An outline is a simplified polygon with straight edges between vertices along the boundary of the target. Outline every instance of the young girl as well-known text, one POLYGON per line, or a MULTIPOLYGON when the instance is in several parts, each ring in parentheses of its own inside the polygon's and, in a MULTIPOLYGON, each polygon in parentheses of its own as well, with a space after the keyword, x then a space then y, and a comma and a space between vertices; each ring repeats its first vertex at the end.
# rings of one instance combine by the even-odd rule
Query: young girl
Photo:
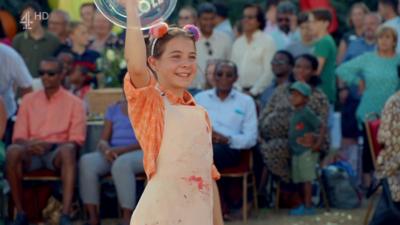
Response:
POLYGON ((214 179, 218 179, 219 175, 213 164, 213 158, 211 138, 211 128, 206 111, 197 105, 190 94, 186 90, 194 79, 196 72, 196 55, 195 42, 199 37, 199 30, 193 26, 187 26, 183 29, 175 28, 168 28, 166 24, 161 25, 151 30, 150 57, 146 58, 146 47, 140 27, 140 21, 137 11, 137 1, 126 1, 128 24, 126 39, 125 52, 128 68, 128 73, 125 79, 124 87, 128 102, 128 113, 138 139, 144 153, 144 168, 148 178, 148 184, 131 218, 131 225, 157 224, 162 225, 188 224, 195 225, 203 225, 222 224, 218 192, 214 179))

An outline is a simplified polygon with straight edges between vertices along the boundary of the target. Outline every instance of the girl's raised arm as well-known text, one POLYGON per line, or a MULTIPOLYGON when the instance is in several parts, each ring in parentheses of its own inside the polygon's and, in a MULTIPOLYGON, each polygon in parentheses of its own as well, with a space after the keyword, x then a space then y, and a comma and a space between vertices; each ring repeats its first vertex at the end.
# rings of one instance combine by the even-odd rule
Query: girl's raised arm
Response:
POLYGON ((150 81, 151 72, 147 66, 147 56, 146 47, 142 31, 141 30, 141 24, 139 15, 138 10, 138 0, 120 0, 121 4, 125 4, 126 8, 127 16, 127 25, 125 45, 125 56, 127 63, 127 67, 128 71, 131 81, 136 88, 144 87, 148 85, 150 81))

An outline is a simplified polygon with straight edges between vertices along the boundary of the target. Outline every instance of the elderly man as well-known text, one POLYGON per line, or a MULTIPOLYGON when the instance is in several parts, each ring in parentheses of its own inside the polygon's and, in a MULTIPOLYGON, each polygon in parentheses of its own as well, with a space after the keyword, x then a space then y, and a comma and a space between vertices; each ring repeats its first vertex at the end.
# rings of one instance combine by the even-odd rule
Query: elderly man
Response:
POLYGON ((93 24, 94 38, 93 42, 90 44, 89 49, 102 53, 105 47, 109 46, 110 47, 117 47, 117 45, 119 40, 117 36, 113 33, 112 34, 113 24, 106 18, 105 18, 101 12, 97 11, 94 16, 93 24))
MULTIPOLYGON (((195 96, 196 101, 208 111, 213 130, 212 135, 212 139, 214 155, 214 163, 219 170, 237 166, 240 162, 241 155, 239 151, 251 148, 256 144, 258 135, 258 123, 255 103, 251 97, 232 88, 238 78, 237 69, 235 64, 229 61, 222 61, 217 64, 215 75, 214 73, 216 88, 201 92, 195 96)), ((228 199, 233 200, 232 196, 228 195, 226 191, 222 191, 221 200, 222 210, 225 218, 229 220, 228 199)), ((219 183, 219 189, 224 189, 230 184, 224 183, 219 183)))
POLYGON ((248 149, 254 146, 257 142, 258 130, 258 123, 255 103, 251 97, 233 89, 233 85, 237 81, 238 77, 236 65, 229 61, 223 61, 217 64, 215 75, 216 88, 201 92, 195 96, 196 101, 208 111, 211 121, 213 129, 213 135, 212 135, 214 151, 214 161, 217 168, 220 169, 235 166, 240 162, 240 150, 244 149, 248 149))
POLYGON ((295 20, 296 18, 297 8, 292 2, 288 1, 283 1, 278 4, 277 9, 276 22, 277 20, 278 29, 274 30, 271 35, 274 40, 278 50, 286 49, 288 45, 295 41, 300 40, 300 35, 297 29, 297 25, 295 20))
POLYGON ((178 22, 178 26, 182 28, 183 27, 186 25, 191 24, 197 24, 197 11, 191 6, 185 6, 179 11, 178 22))
POLYGON ((362 55, 364 53, 372 51, 376 49, 376 32, 381 23, 381 19, 379 15, 375 13, 370 13, 365 16, 364 20, 363 29, 363 36, 362 38, 358 38, 354 40, 351 40, 346 51, 343 62, 345 62, 355 58, 358 56, 362 55))
POLYGON ((48 31, 52 33, 60 39, 61 44, 67 44, 68 40, 68 34, 69 36, 68 27, 70 22, 70 18, 68 13, 62 10, 53 10, 50 14, 48 21, 48 31))
POLYGON ((27 204, 22 201, 23 188, 22 183, 23 173, 29 171, 35 170, 43 167, 60 172, 63 185, 63 206, 62 215, 60 219, 60 225, 66 225, 71 224, 69 215, 71 206, 75 182, 76 156, 78 150, 85 140, 86 124, 85 111, 82 101, 61 87, 61 76, 62 64, 57 59, 51 58, 47 58, 41 61, 39 71, 43 84, 44 90, 37 91, 26 95, 22 100, 14 129, 13 144, 8 147, 6 159, 6 171, 17 213, 16 219, 14 224, 19 225, 25 225, 29 224, 23 206, 27 204))

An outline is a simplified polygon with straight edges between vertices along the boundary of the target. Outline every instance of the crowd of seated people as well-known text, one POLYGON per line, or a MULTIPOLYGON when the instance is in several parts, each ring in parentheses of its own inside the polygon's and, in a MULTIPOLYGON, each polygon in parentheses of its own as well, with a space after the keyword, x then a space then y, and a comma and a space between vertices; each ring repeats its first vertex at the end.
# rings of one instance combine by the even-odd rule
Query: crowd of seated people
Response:
MULTIPOLYGON (((261 166, 268 175, 288 184, 301 183, 305 197, 301 206, 292 211, 293 215, 314 214, 309 200, 310 184, 316 177, 309 170, 334 150, 339 150, 340 158, 349 162, 357 175, 357 183, 364 192, 372 183, 374 170, 365 125, 366 117, 371 114, 381 114, 386 102, 391 99, 384 110, 385 130, 396 130, 388 122, 398 105, 395 93, 400 90, 399 21, 397 0, 378 0, 378 12, 371 12, 364 3, 356 3, 349 10, 350 29, 337 43, 329 31, 334 18, 328 9, 317 9, 302 13, 293 1, 283 0, 268 2, 266 11, 258 4, 247 4, 242 8, 239 26, 232 26, 228 18, 230 7, 220 1, 181 8, 176 22, 180 28, 187 24, 196 24, 203 35, 196 44, 198 65, 197 78, 189 90, 195 97, 195 101, 207 110, 212 127, 212 141, 215 166, 219 169, 235 167, 241 163, 241 151, 253 151, 261 156, 261 166), (332 137, 343 136, 341 149, 332 149, 332 137), (333 129, 336 123, 342 124, 342 130, 333 129), (295 166, 306 169, 302 172, 292 170, 295 166), (301 163, 307 153, 310 163, 301 163), (336 113, 342 113, 342 121, 337 121, 336 113), (358 140, 364 140, 361 148, 358 140)), ((77 21, 71 17, 72 13, 63 9, 53 9, 46 25, 34 14, 43 11, 37 2, 27 2, 21 9, 21 17, 29 17, 31 29, 24 30, 8 41, 0 36, 0 84, 0 164, 5 161, 4 174, 9 184, 16 211, 15 224, 29 224, 23 194, 23 175, 42 167, 54 171, 60 176, 62 185, 62 213, 59 224, 71 224, 70 212, 76 186, 88 217, 88 225, 100 224, 100 180, 110 174, 115 185, 119 204, 122 210, 122 224, 128 224, 136 203, 136 176, 143 172, 143 153, 127 116, 127 102, 124 97, 110 105, 104 113, 103 131, 95 149, 82 149, 87 138, 87 119, 90 114, 87 101, 87 93, 102 86, 100 60, 105 58, 108 48, 121 50, 125 32, 115 34, 113 25, 98 11, 93 3, 84 3, 78 10, 81 18, 77 21)), ((386 131, 381 131, 380 138, 388 151, 380 157, 385 160, 397 152, 386 131)), ((380 162, 379 172, 382 176, 393 175, 384 162, 380 162)), ((222 200, 227 198, 225 187, 220 187, 222 200)), ((5 35, 0 22, 0 34, 5 35)), ((119 66, 122 71, 125 65, 122 61, 119 66)))

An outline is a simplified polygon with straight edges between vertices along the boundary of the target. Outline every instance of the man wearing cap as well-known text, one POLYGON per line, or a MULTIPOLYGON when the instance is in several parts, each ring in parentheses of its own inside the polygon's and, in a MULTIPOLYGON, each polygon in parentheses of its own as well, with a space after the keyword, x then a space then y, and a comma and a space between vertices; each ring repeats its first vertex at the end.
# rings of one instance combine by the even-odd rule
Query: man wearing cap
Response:
POLYGON ((311 89, 309 85, 303 82, 295 82, 290 88, 291 94, 290 99, 295 110, 290 121, 289 132, 289 146, 292 156, 292 181, 303 186, 301 195, 305 197, 304 198, 301 205, 290 211, 290 215, 311 215, 315 213, 315 211, 312 207, 311 196, 312 198, 312 188, 311 183, 316 177, 315 167, 318 161, 319 151, 323 140, 325 129, 321 121, 313 111, 306 106, 311 94, 311 89))

